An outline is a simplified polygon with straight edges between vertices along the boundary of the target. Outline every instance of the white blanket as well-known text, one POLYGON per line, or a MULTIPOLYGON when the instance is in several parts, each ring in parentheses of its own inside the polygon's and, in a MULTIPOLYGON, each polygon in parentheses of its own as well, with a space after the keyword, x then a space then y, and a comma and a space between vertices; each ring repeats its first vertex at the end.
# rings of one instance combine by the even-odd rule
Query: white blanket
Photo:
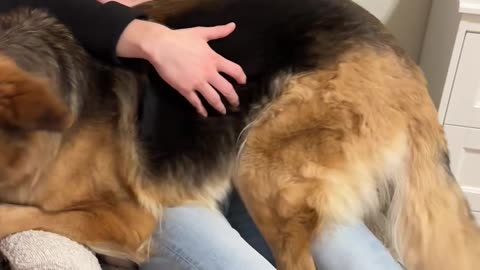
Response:
POLYGON ((88 249, 81 245, 65 237, 52 233, 40 231, 27 231, 12 235, 4 239, 0 240, 0 252, 10 263, 12 270, 101 270, 99 262, 95 255, 88 249))

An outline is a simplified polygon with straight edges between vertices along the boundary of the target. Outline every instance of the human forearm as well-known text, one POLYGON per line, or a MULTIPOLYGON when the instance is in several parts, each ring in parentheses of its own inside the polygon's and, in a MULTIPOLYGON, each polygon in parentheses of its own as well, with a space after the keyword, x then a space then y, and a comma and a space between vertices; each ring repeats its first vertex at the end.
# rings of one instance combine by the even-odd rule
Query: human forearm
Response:
POLYGON ((69 28, 77 40, 90 52, 97 57, 108 60, 112 60, 116 59, 117 53, 117 44, 120 37, 127 26, 136 18, 143 18, 144 14, 139 11, 115 2, 110 2, 103 4, 94 0, 2 0, 0 3, 0 13, 4 13, 16 8, 23 7, 31 7, 44 9, 57 18, 69 28))

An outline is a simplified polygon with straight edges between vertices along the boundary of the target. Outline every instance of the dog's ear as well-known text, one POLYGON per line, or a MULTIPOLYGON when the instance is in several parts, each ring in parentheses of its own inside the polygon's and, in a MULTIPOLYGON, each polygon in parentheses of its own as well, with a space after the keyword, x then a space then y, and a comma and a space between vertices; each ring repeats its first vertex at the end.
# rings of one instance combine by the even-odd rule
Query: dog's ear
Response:
POLYGON ((13 61, 4 58, 0 58, 0 127, 6 127, 17 128, 29 131, 41 130, 50 131, 62 131, 71 126, 73 121, 73 118, 64 102, 50 89, 47 81, 35 77, 20 69, 13 61))

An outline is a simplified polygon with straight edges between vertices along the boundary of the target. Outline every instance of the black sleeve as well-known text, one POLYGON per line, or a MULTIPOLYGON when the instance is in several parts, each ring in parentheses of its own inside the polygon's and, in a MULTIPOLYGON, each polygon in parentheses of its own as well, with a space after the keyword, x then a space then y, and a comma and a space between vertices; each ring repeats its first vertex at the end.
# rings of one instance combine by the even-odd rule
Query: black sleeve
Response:
POLYGON ((71 30, 73 34, 86 50, 96 57, 112 62, 117 62, 116 47, 118 41, 122 33, 128 24, 133 20, 137 18, 141 19, 146 17, 143 13, 137 9, 131 8, 115 2, 109 2, 105 4, 101 4, 95 0, 0 0, 0 13, 4 13, 18 7, 27 7, 40 8, 44 9, 57 18, 71 30))

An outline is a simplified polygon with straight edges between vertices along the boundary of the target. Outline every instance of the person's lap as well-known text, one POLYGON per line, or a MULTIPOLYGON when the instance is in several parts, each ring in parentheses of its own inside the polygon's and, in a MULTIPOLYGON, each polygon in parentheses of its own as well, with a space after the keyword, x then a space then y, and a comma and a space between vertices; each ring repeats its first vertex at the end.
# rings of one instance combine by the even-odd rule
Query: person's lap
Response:
MULTIPOLYGON (((156 235, 157 251, 150 262, 142 266, 141 269, 167 269, 171 270, 180 269, 244 269, 245 265, 252 265, 251 269, 275 269, 272 265, 273 258, 265 242, 253 223, 238 195, 235 192, 225 205, 223 215, 204 208, 182 207, 168 209, 163 217, 162 233, 157 231, 156 235), (237 230, 242 233, 241 237, 237 230), (227 223, 225 216, 229 219, 227 223), (266 260, 265 257, 271 261, 266 260)), ((0 270, 7 270, 6 266, 0 258, 0 270)), ((81 265, 76 269, 82 269, 81 265)), ((100 257, 101 262, 104 257, 100 257)))
POLYGON ((366 269, 375 270, 401 270, 402 268, 393 258, 388 251, 383 245, 369 230, 364 224, 358 224, 354 226, 338 226, 326 231, 321 238, 315 239, 312 244, 311 251, 316 265, 318 269, 335 270, 346 270, 357 269, 362 270, 366 269))
MULTIPOLYGON (((251 219, 237 194, 234 194, 225 212, 225 216, 221 213, 200 207, 179 207, 166 209, 161 225, 154 237, 155 247, 153 256, 149 262, 141 266, 140 270, 160 269, 179 270, 190 270, 245 269, 274 270, 273 258, 267 245, 251 219)), ((360 224, 356 226, 333 228, 312 243, 312 254, 318 269, 327 270, 400 270, 401 268, 393 259, 382 245, 364 225, 360 224)))
MULTIPOLYGON (((234 194, 227 210, 226 216, 202 207, 179 207, 167 209, 160 228, 155 235, 156 251, 151 260, 140 268, 141 270, 160 269, 184 270, 249 269, 275 269, 273 265, 273 259, 267 245, 261 236, 245 209, 238 196, 234 194)), ((364 225, 360 224, 356 226, 334 228, 312 244, 312 254, 318 269, 327 270, 367 270, 400 270, 401 268, 382 245, 364 225)))
POLYGON ((270 263, 246 242, 242 238, 239 233, 230 226, 228 222, 222 214, 202 207, 177 207, 165 210, 160 230, 159 229, 155 235, 154 255, 147 264, 143 265, 140 269, 144 270, 157 269, 182 270, 192 269, 199 270, 212 270, 219 269, 242 270, 244 269, 257 270, 275 269, 270 263))

